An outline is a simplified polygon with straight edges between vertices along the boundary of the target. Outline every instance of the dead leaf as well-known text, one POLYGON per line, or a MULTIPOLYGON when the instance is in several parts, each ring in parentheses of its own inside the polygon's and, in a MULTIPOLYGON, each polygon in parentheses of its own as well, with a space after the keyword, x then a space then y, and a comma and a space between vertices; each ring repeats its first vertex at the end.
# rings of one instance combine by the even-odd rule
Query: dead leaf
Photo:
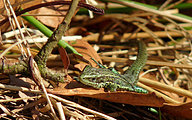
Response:
MULTIPOLYGON (((70 61, 66 51, 63 47, 59 47, 59 52, 64 66, 65 72, 66 70, 67 71, 70 64, 70 61)), ((67 73, 68 72, 66 72, 66 73, 67 73)))
MULTIPOLYGON (((64 16, 67 12, 69 8, 69 5, 55 5, 53 6, 43 7, 38 10, 38 14, 44 14, 44 16, 37 16, 38 19, 44 24, 51 27, 56 28, 63 20, 64 16), (54 16, 45 16, 47 15, 56 15, 54 16), (59 15, 64 15, 62 16, 57 16, 59 15)), ((55 0, 46 0, 46 2, 57 1, 55 0)), ((70 1, 72 0, 68 0, 70 1)))
POLYGON ((108 92, 104 92, 104 90, 103 88, 98 90, 90 88, 89 89, 83 88, 77 88, 73 89, 66 89, 58 90, 60 89, 48 90, 49 94, 50 93, 61 95, 72 96, 76 95, 77 96, 89 97, 94 98, 111 101, 112 102, 127 104, 142 106, 162 107, 165 102, 165 100, 156 96, 155 93, 145 94, 133 92, 126 91, 108 92))
POLYGON ((83 27, 72 27, 74 28, 70 28, 66 33, 66 35, 70 36, 77 35, 86 36, 91 34, 91 32, 87 31, 87 29, 83 27))
POLYGON ((166 104, 160 109, 163 111, 167 113, 167 114, 171 114, 171 115, 179 117, 191 119, 192 117, 192 108, 191 110, 192 106, 192 102, 188 102, 190 103, 178 104, 166 104))
POLYGON ((43 113, 47 112, 51 109, 50 108, 49 104, 45 104, 47 105, 42 108, 41 108, 37 110, 43 113))
POLYGON ((85 67, 87 64, 82 63, 74 65, 74 67, 80 69, 78 70, 83 71, 85 67))
MULTIPOLYGON (((30 1, 21 5, 22 8, 24 9, 25 8, 35 5, 39 3, 41 3, 42 0, 32 0, 34 1, 30 1)), ((3 33, 7 31, 10 31, 11 30, 10 23, 8 22, 4 24, 5 25, 0 26, 1 32, 3 33)), ((0 22, 6 18, 6 17, 2 15, 6 15, 7 13, 5 9, 2 11, 0 11, 0 22)), ((12 5, 20 3, 24 1, 25 0, 18 0, 20 1, 16 0, 9 0, 11 4, 12 5)), ((16 5, 18 6, 12 6, 14 10, 14 11, 19 10, 17 9, 21 6, 20 5, 16 5)), ((1 8, 5 7, 4 6, 4 4, 3 0, 0 0, 0 4, 1 2, 0 7, 1 8)), ((35 14, 37 10, 32 10, 34 11, 30 11, 30 14, 35 14)), ((21 21, 22 20, 18 19, 19 23, 21 23, 21 21)), ((25 23, 25 25, 27 25, 26 23, 28 22, 24 21, 25 23)))
MULTIPOLYGON (((97 61, 102 64, 102 60, 101 59, 97 53, 91 45, 87 42, 83 40, 77 40, 75 44, 71 45, 76 49, 76 51, 82 54, 83 55, 83 59, 84 59, 90 63, 92 67, 96 67, 97 65, 91 58, 95 59, 97 61)), ((82 64, 86 64, 84 63, 79 63, 82 64)), ((77 68, 80 69, 82 68, 77 68)))

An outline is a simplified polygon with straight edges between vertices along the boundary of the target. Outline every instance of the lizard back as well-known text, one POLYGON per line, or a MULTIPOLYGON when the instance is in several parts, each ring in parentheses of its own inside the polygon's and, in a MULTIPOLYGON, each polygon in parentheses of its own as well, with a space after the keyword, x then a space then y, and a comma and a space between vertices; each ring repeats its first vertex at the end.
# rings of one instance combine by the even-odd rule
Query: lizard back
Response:
POLYGON ((110 91, 115 91, 119 89, 125 89, 130 91, 134 91, 134 87, 124 78, 125 77, 119 74, 117 74, 108 69, 104 68, 94 68, 92 67, 87 65, 84 70, 80 77, 79 81, 83 83, 83 84, 91 86, 97 89, 105 87, 104 88, 110 89, 110 91))

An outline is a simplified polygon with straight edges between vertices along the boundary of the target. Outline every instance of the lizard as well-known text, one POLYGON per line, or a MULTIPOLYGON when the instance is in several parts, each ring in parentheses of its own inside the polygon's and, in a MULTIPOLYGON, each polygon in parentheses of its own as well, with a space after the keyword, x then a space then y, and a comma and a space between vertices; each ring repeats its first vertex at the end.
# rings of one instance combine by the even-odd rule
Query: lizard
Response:
POLYGON ((93 59, 100 67, 101 68, 94 68, 88 65, 85 67, 82 73, 79 77, 79 81, 84 84, 90 86, 97 89, 101 88, 105 88, 111 91, 112 92, 118 90, 122 90, 134 91, 142 93, 147 93, 147 90, 141 88, 136 86, 137 81, 138 83, 139 74, 145 65, 145 64, 147 60, 147 54, 146 45, 141 41, 136 40, 134 44, 136 43, 138 46, 138 53, 137 58, 131 66, 127 69, 123 75, 119 74, 116 70, 113 69, 113 70, 108 69, 102 65, 97 62, 93 59))

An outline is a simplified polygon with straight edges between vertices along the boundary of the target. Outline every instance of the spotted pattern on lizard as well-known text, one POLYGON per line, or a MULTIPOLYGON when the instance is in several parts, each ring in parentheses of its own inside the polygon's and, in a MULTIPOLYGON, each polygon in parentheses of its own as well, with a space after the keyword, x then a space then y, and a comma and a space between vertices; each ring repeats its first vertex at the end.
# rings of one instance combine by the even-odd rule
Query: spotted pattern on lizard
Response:
POLYGON ((86 85, 91 86, 94 88, 98 89, 101 88, 105 88, 111 91, 122 90, 134 91, 143 93, 147 93, 147 90, 141 88, 136 86, 136 84, 138 81, 140 71, 143 69, 147 60, 147 52, 145 44, 141 41, 136 41, 136 44, 138 44, 138 53, 136 61, 127 69, 123 75, 121 75, 117 72, 113 72, 112 70, 108 69, 101 65, 98 65, 103 68, 94 68, 88 65, 84 68, 83 72, 79 77, 79 81, 86 85))

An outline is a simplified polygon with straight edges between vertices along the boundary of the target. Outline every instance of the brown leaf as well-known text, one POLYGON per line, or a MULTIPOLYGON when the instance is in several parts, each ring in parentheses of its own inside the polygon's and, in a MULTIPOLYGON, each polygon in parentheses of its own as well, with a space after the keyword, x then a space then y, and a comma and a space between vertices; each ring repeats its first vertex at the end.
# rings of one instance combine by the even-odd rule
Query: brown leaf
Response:
POLYGON ((160 109, 163 111, 167 113, 168 114, 170 114, 174 116, 180 117, 187 118, 191 119, 192 117, 192 109, 191 111, 192 106, 192 102, 188 102, 190 103, 178 104, 166 104, 160 109))
MULTIPOLYGON (((23 6, 21 6, 23 9, 37 4, 40 3, 41 3, 42 0, 34 0, 29 2, 28 2, 24 4, 21 5, 23 6)), ((1 32, 3 33, 7 31, 10 31, 11 30, 10 23, 8 22, 4 24, 5 25, 0 26, 1 32)), ((6 18, 7 17, 5 17, 7 13, 6 10, 2 10, 1 12, 0 10, 0 22, 6 18)), ((21 2, 25 0, 18 0, 20 1, 16 0, 9 0, 12 5, 15 4, 19 4, 17 3, 21 2)), ((4 4, 3 0, 0 0, 0 4, 1 2, 0 7, 1 8, 5 7, 4 6, 4 4)), ((21 7, 18 5, 17 6, 13 6, 13 8, 15 11, 19 9, 17 8, 21 7)), ((37 10, 32 10, 34 11, 30 11, 30 14, 35 14, 37 10)), ((21 23, 21 21, 22 20, 18 19, 19 23, 21 23)), ((26 25, 26 23, 28 22, 24 21, 25 25, 26 25)))
MULTIPOLYGON (((63 6, 58 5, 56 6, 43 7, 39 9, 38 14, 47 14, 44 16, 37 16, 38 19, 44 24, 51 27, 56 28, 58 25, 59 24, 61 23, 64 17, 52 16, 45 16, 48 15, 64 15, 66 14, 69 7, 68 5, 61 5, 63 6)), ((49 2, 54 1, 56 0, 48 0, 45 2, 49 2)))
POLYGON ((83 70, 87 64, 82 63, 74 65, 74 67, 79 69, 80 71, 84 71, 83 70))
POLYGON ((91 34, 91 32, 87 31, 87 29, 83 27, 72 27, 74 28, 70 28, 66 33, 66 35, 70 36, 77 35, 86 36, 91 34))
POLYGON ((65 49, 63 47, 59 47, 59 52, 61 56, 64 67, 64 68, 67 72, 67 70, 70 64, 70 60, 65 49))
POLYGON ((75 89, 67 89, 63 90, 55 89, 54 91, 52 90, 48 90, 48 92, 55 94, 71 96, 78 95, 76 96, 81 96, 95 98, 99 99, 106 100, 113 102, 127 104, 142 106, 146 106, 161 107, 163 106, 163 103, 165 103, 165 100, 156 96, 155 93, 145 94, 138 93, 134 92, 125 91, 109 92, 104 92, 103 88, 98 90, 89 88, 90 89, 82 88, 77 88, 75 89))
MULTIPOLYGON (((39 9, 38 14, 47 14, 44 16, 37 16, 38 19, 44 24, 51 27, 56 28, 63 20, 64 16, 67 12, 69 8, 69 5, 55 5, 53 6, 43 7, 39 9), (45 16, 47 15, 55 15, 57 16, 45 16), (63 16, 58 17, 57 15, 63 15, 63 16)), ((55 0, 46 0, 46 2, 57 1, 55 0)), ((70 1, 72 0, 67 0, 70 1)))
MULTIPOLYGON (((76 51, 82 54, 83 55, 83 59, 87 61, 94 67, 98 66, 97 65, 91 58, 92 58, 101 63, 102 64, 101 58, 99 56, 92 46, 87 42, 83 40, 77 40, 75 44, 71 45, 76 49, 76 51)), ((84 63, 79 63, 82 64, 86 64, 84 63)), ((80 66, 82 67, 81 64, 80 66)), ((78 69, 80 69, 79 67, 78 69)))
POLYGON ((43 113, 47 112, 51 109, 50 108, 49 104, 45 104, 47 105, 42 108, 41 108, 37 110, 43 113))

